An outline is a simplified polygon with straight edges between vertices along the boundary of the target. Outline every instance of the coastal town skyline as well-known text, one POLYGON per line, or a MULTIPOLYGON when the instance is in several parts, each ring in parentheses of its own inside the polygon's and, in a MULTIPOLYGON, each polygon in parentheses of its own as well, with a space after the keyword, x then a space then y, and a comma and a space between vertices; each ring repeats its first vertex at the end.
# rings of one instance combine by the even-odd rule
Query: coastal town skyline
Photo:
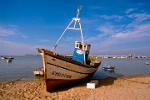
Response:
MULTIPOLYGON (((79 1, 81 0, 60 0, 62 1, 54 0, 30 0, 32 1, 24 0, 15 0, 11 1, 11 0, 0 1, 0 55, 16 55, 35 54, 36 52, 35 48, 41 47, 45 48, 50 49, 52 48, 56 41, 64 30, 71 19, 76 16, 76 10, 78 7, 82 7, 80 15, 84 36, 86 42, 91 44, 92 46, 91 54, 114 55, 127 55, 133 53, 136 55, 150 55, 150 22, 150 10, 148 0, 123 0, 125 1, 113 0, 105 1, 94 0, 90 1, 86 0, 79 1)), ((74 42, 76 40, 80 40, 80 36, 79 32, 74 32, 68 31, 63 38, 59 44, 58 49, 61 53, 70 54, 73 52, 74 42)))

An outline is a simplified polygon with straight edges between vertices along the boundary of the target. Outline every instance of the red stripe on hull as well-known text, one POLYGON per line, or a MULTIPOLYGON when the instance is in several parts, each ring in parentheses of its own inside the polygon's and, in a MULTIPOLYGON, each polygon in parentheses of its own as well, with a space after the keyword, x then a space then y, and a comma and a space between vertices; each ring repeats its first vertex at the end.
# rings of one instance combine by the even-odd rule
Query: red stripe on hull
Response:
POLYGON ((54 79, 47 79, 46 82, 46 90, 50 92, 56 88, 56 87, 60 87, 61 86, 66 87, 70 84, 77 82, 79 80, 68 80, 54 79))
POLYGON ((46 85, 46 90, 50 92, 56 88, 59 87, 66 87, 71 86, 76 84, 74 83, 87 82, 85 81, 90 80, 90 77, 95 73, 92 73, 86 77, 81 79, 71 80, 55 79, 45 79, 46 85))
POLYGON ((90 80, 90 78, 83 78, 85 79, 72 80, 68 80, 54 79, 47 79, 46 82, 46 90, 49 92, 51 92, 55 90, 55 89, 58 90, 59 88, 59 92, 61 90, 65 90, 71 88, 71 87, 79 85, 81 83, 82 83, 86 82, 90 80))

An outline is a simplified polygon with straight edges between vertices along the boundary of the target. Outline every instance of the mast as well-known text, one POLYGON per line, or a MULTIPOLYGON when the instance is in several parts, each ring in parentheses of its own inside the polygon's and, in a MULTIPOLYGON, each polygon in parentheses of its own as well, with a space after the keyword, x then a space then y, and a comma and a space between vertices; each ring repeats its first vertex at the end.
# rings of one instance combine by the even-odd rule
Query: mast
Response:
POLYGON ((57 50, 56 49, 58 45, 58 44, 64 35, 67 30, 75 30, 80 31, 81 37, 81 42, 84 43, 84 39, 83 35, 82 26, 81 25, 79 16, 81 8, 79 8, 78 7, 76 16, 77 17, 73 18, 72 19, 69 23, 68 25, 63 32, 56 42, 53 48, 53 50, 57 50))

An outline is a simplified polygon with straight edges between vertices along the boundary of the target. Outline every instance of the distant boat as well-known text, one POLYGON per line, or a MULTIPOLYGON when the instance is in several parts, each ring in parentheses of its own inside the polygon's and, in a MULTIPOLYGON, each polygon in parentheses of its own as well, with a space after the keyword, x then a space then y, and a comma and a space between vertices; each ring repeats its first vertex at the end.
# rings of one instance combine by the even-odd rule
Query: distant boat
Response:
POLYGON ((105 66, 104 66, 101 68, 105 71, 114 71, 115 67, 111 65, 107 65, 105 66))
POLYGON ((11 63, 14 58, 15 57, 7 56, 9 57, 5 56, 1 56, 1 59, 6 61, 7 63, 11 63))
POLYGON ((150 62, 144 62, 145 65, 150 65, 150 62))
MULTIPOLYGON (((80 20, 80 18, 78 18, 79 14, 79 9, 76 11, 78 11, 77 16, 74 18, 72 20, 67 27, 60 37, 57 41, 55 46, 54 46, 53 50, 47 50, 42 48, 38 48, 38 50, 42 56, 44 70, 44 74, 46 85, 46 87, 47 91, 51 91, 56 87, 61 85, 70 84, 76 82, 80 80, 83 80, 89 77, 95 73, 101 63, 101 59, 98 57, 94 57, 96 56, 89 57, 89 54, 91 45, 86 43, 84 43, 82 30, 80 20), (81 42, 79 41, 75 41, 75 46, 73 54, 73 56, 66 56, 59 54, 53 51, 56 51, 56 48, 58 43, 64 34, 68 29, 75 30, 79 30, 81 33, 81 42), (71 28, 72 24, 74 24, 73 27, 72 26, 71 28)), ((65 49, 67 48, 63 48, 61 49, 65 49)))

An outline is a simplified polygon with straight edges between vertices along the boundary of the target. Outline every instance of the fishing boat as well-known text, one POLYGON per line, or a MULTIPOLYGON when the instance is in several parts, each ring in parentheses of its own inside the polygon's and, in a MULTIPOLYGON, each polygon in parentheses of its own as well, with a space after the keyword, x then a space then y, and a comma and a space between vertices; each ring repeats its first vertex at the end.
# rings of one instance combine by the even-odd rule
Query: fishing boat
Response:
POLYGON ((14 58, 15 57, 7 56, 9 57, 3 56, 1 56, 1 59, 6 61, 7 63, 11 63, 14 58))
POLYGON ((104 66, 101 68, 105 71, 114 72, 115 67, 111 65, 105 65, 107 66, 104 66))
POLYGON ((47 50, 43 48, 37 48, 42 57, 44 73, 44 75, 46 86, 47 91, 51 91, 57 87, 60 86, 67 86, 67 84, 70 84, 75 83, 79 81, 84 80, 88 78, 96 72, 98 68, 101 63, 101 59, 99 57, 93 56, 89 56, 91 45, 84 42, 84 40, 81 25, 79 15, 80 9, 77 9, 77 14, 75 18, 72 18, 71 22, 68 25, 57 41, 52 50, 47 50), (58 45, 58 43, 61 39, 67 30, 73 30, 80 31, 81 35, 81 41, 75 41, 75 45, 73 53, 73 55, 68 57, 69 56, 65 56, 58 53, 56 53, 56 48, 58 45))
POLYGON ((150 62, 144 62, 145 65, 150 65, 150 62))
POLYGON ((101 68, 105 71, 110 71, 110 72, 114 71, 115 67, 109 64, 110 65, 106 65, 101 68))

